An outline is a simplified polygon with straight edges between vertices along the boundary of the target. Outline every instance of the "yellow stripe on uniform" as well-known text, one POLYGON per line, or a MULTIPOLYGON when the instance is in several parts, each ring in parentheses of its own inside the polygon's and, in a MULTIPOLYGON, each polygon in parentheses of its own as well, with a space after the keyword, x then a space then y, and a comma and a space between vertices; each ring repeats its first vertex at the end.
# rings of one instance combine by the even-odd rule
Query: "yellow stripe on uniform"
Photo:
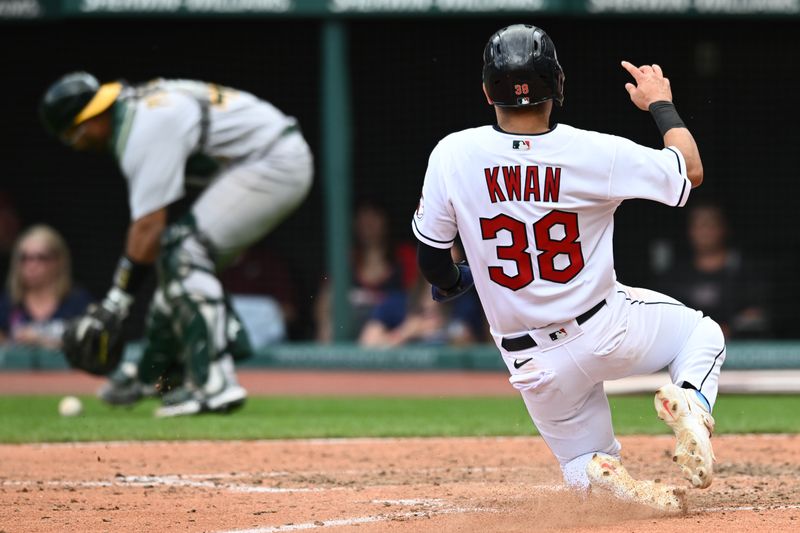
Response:
POLYGON ((77 125, 87 120, 100 114, 109 108, 117 98, 122 89, 122 84, 118 82, 112 82, 101 85, 95 95, 74 119, 73 125, 77 125))

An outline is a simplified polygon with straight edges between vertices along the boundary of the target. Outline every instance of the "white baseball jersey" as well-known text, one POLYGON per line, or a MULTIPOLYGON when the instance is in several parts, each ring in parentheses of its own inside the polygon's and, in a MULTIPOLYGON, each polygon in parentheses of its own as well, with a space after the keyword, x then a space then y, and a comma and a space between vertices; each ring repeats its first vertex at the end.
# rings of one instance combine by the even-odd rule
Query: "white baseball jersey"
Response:
MULTIPOLYGON (((287 116, 270 104, 248 93, 212 84, 189 80, 156 80, 141 87, 127 88, 115 105, 114 114, 115 128, 112 148, 128 183, 131 218, 135 220, 183 197, 185 193, 187 160, 193 156, 204 156, 205 163, 214 169, 214 175, 230 166, 262 157, 283 133, 296 125, 296 119, 287 116)), ((207 185, 211 180, 205 180, 202 184, 207 185)))
POLYGON ((607 297, 614 288, 616 279, 612 250, 613 213, 624 199, 637 198, 654 200, 672 206, 684 206, 691 190, 682 154, 672 147, 657 151, 619 137, 582 130, 561 124, 547 133, 534 135, 510 134, 490 125, 450 134, 431 153, 420 202, 411 229, 422 243, 439 248, 450 248, 458 232, 464 247, 479 295, 495 339, 571 320, 607 297))

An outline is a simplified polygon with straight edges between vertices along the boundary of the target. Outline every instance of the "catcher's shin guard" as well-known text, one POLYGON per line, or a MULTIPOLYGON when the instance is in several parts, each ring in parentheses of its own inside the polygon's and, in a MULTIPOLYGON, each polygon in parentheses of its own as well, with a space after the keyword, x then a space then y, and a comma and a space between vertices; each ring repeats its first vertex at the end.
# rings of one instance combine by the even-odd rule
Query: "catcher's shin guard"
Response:
POLYGON ((146 342, 141 359, 138 363, 138 379, 142 382, 148 384, 154 384, 161 379, 166 372, 178 362, 180 351, 180 343, 173 328, 172 319, 172 311, 167 302, 163 290, 159 287, 155 292, 148 311, 146 322, 146 342))
POLYGON ((229 298, 226 297, 226 316, 227 320, 226 331, 226 335, 228 344, 226 352, 232 356, 235 361, 239 361, 247 359, 253 355, 253 351, 250 339, 245 329, 241 320, 232 305, 229 298))
POLYGON ((209 365, 231 350, 240 359, 250 354, 249 343, 239 320, 230 310, 222 285, 216 275, 211 245, 197 233, 191 216, 167 229, 162 240, 162 254, 159 261, 159 272, 166 304, 170 308, 172 325, 181 346, 180 359, 185 365, 188 383, 201 389, 209 379, 209 365))
MULTIPOLYGON (((226 319, 224 303, 220 300, 216 300, 208 297, 201 299, 195 294, 180 297, 178 319, 184 345, 184 358, 189 380, 195 385, 199 387, 205 384, 209 376, 209 366, 222 352, 228 343, 225 334, 226 319)), ((188 290, 196 290, 198 285, 205 285, 207 290, 212 290, 214 278, 208 274, 188 285, 188 290)))

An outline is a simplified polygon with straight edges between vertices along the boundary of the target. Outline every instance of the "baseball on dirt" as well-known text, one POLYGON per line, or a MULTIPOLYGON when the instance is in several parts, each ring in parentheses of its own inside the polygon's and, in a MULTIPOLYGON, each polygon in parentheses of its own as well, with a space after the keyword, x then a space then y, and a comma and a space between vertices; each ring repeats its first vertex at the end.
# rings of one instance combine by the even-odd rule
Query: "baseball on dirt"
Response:
POLYGON ((58 409, 60 416, 71 417, 78 416, 82 411, 82 403, 76 396, 67 396, 62 398, 59 404, 58 409))

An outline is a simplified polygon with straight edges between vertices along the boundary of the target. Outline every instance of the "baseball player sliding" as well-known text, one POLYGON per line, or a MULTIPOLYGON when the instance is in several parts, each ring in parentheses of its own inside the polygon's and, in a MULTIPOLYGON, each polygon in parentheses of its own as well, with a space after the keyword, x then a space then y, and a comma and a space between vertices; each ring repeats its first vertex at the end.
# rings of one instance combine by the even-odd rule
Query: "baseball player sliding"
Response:
POLYGON ((539 27, 514 24, 493 34, 484 50, 483 87, 488 103, 494 106, 498 124, 460 131, 443 138, 431 153, 420 202, 411 227, 419 240, 418 260, 422 273, 433 285, 434 300, 447 301, 476 286, 496 343, 536 427, 560 463, 566 483, 575 488, 603 487, 618 497, 669 511, 684 510, 683 490, 649 481, 633 480, 620 463, 620 444, 615 438, 603 382, 669 367, 672 383, 664 385, 655 395, 656 414, 674 430, 677 442, 673 458, 694 487, 705 488, 712 483, 714 457, 710 439, 715 424, 711 411, 717 396, 719 371, 726 355, 722 330, 713 320, 667 296, 645 289, 625 286, 616 280, 612 250, 613 214, 622 201, 637 197, 677 207, 685 206, 691 189, 702 184, 703 171, 697 145, 673 106, 670 85, 658 65, 621 65, 633 78, 625 87, 637 108, 650 112, 664 138, 663 150, 642 147, 626 139, 548 122, 553 105, 563 103, 564 75, 552 40, 539 27), (459 234, 470 264, 454 264, 448 251, 459 234))
POLYGON ((266 234, 301 203, 312 182, 312 156, 295 119, 248 93, 213 84, 187 80, 158 80, 135 87, 117 81, 102 85, 88 73, 72 73, 61 78, 48 89, 39 106, 45 128, 76 150, 110 151, 117 160, 128 186, 131 221, 124 250, 107 297, 65 331, 64 350, 72 366, 105 376, 117 367, 122 353, 120 330, 136 294, 152 265, 157 264, 158 286, 148 311, 145 352, 137 368, 115 375, 98 395, 111 404, 130 404, 141 398, 146 386, 168 376, 179 385, 162 396, 163 405, 154 414, 164 417, 231 410, 245 402, 246 392, 237 382, 232 360, 249 356, 250 345, 215 273, 239 252, 266 234), (180 210, 191 190, 201 193, 195 202, 180 210), (168 208, 181 216, 168 224, 168 208))

